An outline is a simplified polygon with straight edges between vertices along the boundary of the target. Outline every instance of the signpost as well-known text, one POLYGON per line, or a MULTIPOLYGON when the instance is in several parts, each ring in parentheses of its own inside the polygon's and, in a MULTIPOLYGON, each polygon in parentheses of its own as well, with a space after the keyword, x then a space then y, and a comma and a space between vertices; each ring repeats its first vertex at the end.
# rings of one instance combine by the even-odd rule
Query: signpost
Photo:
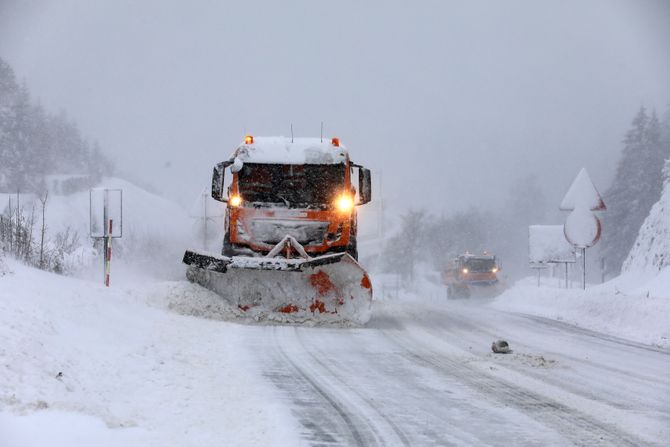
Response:
POLYGON ((564 226, 564 233, 566 240, 576 248, 581 250, 583 273, 583 289, 586 289, 586 261, 585 250, 597 243, 600 238, 602 229, 600 221, 593 211, 602 211, 606 209, 604 201, 592 182, 585 167, 578 174, 561 202, 559 209, 565 211, 570 211, 564 226))
POLYGON ((545 267, 549 264, 564 264, 565 270, 565 287, 568 288, 568 264, 575 263, 575 251, 572 245, 565 239, 563 225, 531 225, 529 228, 529 261, 532 268, 538 269, 538 276, 543 265, 545 267))
POLYGON ((103 239, 104 247, 103 253, 104 259, 104 282, 105 286, 109 287, 110 281, 111 259, 112 251, 112 238, 122 238, 123 229, 122 198, 122 189, 113 189, 95 188, 90 190, 90 237, 98 239, 103 239))

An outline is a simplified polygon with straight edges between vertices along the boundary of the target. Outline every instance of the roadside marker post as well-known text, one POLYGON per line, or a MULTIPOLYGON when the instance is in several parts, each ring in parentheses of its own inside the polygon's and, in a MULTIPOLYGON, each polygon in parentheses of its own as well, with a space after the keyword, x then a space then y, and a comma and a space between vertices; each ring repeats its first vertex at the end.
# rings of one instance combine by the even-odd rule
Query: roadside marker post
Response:
POLYGON ((106 287, 110 286, 112 248, 112 238, 122 238, 123 228, 123 195, 121 189, 115 189, 95 188, 90 190, 90 237, 96 239, 102 239, 103 243, 103 281, 106 287))

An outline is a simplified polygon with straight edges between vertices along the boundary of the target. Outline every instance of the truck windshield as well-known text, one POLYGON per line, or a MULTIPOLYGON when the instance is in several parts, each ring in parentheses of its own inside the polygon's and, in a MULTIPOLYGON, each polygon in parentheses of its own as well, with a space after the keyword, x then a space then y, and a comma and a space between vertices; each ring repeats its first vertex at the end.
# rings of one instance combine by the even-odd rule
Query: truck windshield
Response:
POLYGON ((238 174, 240 194, 246 202, 281 204, 292 208, 301 207, 320 207, 329 206, 344 188, 345 184, 345 164, 321 165, 289 165, 245 163, 238 174))
POLYGON ((496 265, 495 260, 491 259, 471 259, 466 260, 465 264, 471 272, 490 272, 496 265))

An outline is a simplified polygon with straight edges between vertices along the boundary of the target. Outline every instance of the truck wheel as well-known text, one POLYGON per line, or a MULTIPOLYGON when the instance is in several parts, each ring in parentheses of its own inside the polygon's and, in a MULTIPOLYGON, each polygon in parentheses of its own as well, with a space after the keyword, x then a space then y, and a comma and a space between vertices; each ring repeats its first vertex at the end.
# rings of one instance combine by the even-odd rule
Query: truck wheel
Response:
POLYGON ((224 236, 223 243, 222 251, 222 255, 230 257, 235 255, 235 251, 231 243, 230 242, 230 237, 228 232, 226 232, 224 236))

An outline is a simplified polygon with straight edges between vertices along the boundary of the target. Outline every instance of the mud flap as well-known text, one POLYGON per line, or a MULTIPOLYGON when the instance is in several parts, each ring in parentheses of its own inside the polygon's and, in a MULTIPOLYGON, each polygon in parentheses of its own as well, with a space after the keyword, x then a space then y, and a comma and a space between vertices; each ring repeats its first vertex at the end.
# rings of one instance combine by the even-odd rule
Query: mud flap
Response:
POLYGON ((269 319, 292 323, 298 323, 306 321, 335 323, 344 322, 364 324, 371 318, 372 286, 366 271, 347 253, 338 253, 306 259, 296 259, 253 257, 227 257, 205 252, 186 251, 183 262, 189 265, 186 278, 215 292, 229 303, 257 319, 269 319))

